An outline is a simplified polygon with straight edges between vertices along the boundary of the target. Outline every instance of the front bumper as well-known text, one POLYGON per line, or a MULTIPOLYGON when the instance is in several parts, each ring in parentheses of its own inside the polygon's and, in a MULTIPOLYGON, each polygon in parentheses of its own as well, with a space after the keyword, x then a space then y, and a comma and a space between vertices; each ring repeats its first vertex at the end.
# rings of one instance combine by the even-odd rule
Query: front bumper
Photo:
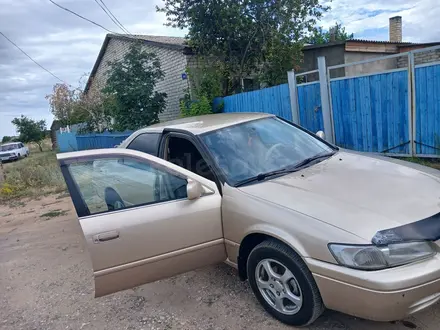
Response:
POLYGON ((7 161, 17 160, 18 158, 18 156, 16 155, 11 155, 9 156, 0 156, 0 160, 4 162, 7 161))
POLYGON ((335 310, 362 318, 378 321, 391 321, 398 320, 428 307, 440 300, 440 257, 437 255, 433 258, 408 265, 379 271, 360 271, 308 258, 306 260, 320 291, 323 301, 327 308, 335 310))

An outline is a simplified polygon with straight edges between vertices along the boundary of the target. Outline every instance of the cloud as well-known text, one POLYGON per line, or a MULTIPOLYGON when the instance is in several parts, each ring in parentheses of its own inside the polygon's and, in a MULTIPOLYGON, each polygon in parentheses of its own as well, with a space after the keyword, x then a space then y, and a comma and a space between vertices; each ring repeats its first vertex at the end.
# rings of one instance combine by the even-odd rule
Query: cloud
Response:
POLYGON ((327 4, 331 6, 330 12, 325 14, 321 24, 327 29, 336 22, 342 23, 346 28, 347 32, 354 33, 356 38, 363 38, 375 40, 388 40, 388 32, 389 18, 393 16, 402 16, 403 28, 403 37, 404 41, 415 42, 427 42, 440 41, 440 28, 435 19, 440 16, 440 6, 438 6, 437 0, 421 0, 414 2, 410 2, 406 0, 389 0, 385 1, 373 0, 356 1, 348 0, 335 0, 327 4))
MULTIPOLYGON (((8 36, 37 61, 63 80, 75 86, 83 74, 91 71, 105 36, 107 32, 56 7, 47 0, 0 0, 0 30, 8 36)), ((388 18, 397 14, 403 16, 403 33, 405 41, 438 41, 440 28, 436 21, 440 14, 440 9, 435 0, 421 0, 414 2, 403 0, 365 0, 361 2, 350 0, 333 0, 330 4, 332 10, 324 15, 321 24, 327 28, 335 22, 340 22, 358 38, 386 40, 388 36, 388 18)), ((0 136, 16 134, 14 128, 10 122, 13 118, 24 114, 36 119, 46 119, 49 126, 52 119, 45 96, 50 93, 57 80, 37 66, 13 46, 0 36, 0 136)), ((163 26, 165 14, 156 12, 155 8, 162 0, 104 0, 113 13, 132 34, 144 34, 178 36, 184 36, 184 31, 163 26)), ((96 3, 91 0, 54 0, 62 5, 86 17, 99 23, 112 31, 122 33, 96 3)))

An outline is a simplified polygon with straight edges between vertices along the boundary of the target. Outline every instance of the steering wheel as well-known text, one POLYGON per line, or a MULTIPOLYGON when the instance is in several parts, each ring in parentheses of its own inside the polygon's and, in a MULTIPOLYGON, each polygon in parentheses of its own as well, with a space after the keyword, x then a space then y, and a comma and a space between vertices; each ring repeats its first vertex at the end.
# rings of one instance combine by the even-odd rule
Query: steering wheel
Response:
POLYGON ((282 153, 282 148, 286 148, 285 147, 282 143, 277 143, 270 147, 266 153, 265 160, 266 163, 272 158, 275 151, 279 151, 277 152, 282 153), (277 150, 278 149, 280 150, 277 150))
POLYGON ((124 202, 120 196, 116 191, 116 190, 110 187, 106 187, 104 193, 105 197, 105 201, 107 205, 109 211, 111 211, 125 208, 126 207, 124 202))

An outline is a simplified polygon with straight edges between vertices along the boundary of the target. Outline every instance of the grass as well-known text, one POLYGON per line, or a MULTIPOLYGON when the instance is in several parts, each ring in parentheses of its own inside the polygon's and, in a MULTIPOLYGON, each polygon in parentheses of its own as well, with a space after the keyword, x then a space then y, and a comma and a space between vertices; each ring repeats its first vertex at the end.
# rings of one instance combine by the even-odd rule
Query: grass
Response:
POLYGON ((440 170, 440 159, 434 159, 424 158, 412 157, 410 158, 401 158, 399 159, 415 163, 426 166, 434 168, 440 170))
POLYGON ((51 218, 66 215, 68 211, 64 210, 56 209, 58 210, 53 210, 48 212, 41 215, 39 216, 42 218, 51 218))
POLYGON ((49 151, 44 152, 39 152, 31 153, 29 157, 13 162, 3 164, 4 173, 6 178, 4 182, 0 184, 0 201, 8 201, 15 200, 22 197, 31 197, 35 198, 48 193, 60 193, 66 191, 66 186, 57 161, 55 152, 49 151))

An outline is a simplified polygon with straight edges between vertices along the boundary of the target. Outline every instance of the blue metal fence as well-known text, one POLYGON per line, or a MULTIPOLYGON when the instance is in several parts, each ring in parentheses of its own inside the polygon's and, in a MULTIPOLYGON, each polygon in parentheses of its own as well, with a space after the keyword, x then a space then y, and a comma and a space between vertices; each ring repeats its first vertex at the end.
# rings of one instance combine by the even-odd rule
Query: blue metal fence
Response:
POLYGON ((380 152, 399 154, 408 154, 410 141, 409 134, 408 87, 408 73, 406 68, 402 70, 365 76, 349 78, 340 78, 331 80, 330 85, 332 104, 335 139, 336 145, 359 151, 380 152))
POLYGON ((423 155, 440 155, 440 64, 416 67, 415 70, 415 118, 415 144, 416 154, 423 155))
POLYGON ((74 132, 64 133, 60 133, 60 131, 56 131, 56 139, 59 151, 62 152, 67 152, 74 151, 78 150, 76 135, 74 132))
POLYGON ((103 148, 112 148, 121 143, 128 137, 130 136, 132 132, 126 132, 118 133, 104 133, 90 134, 80 135, 76 136, 78 150, 100 149, 103 148))
POLYGON ((319 82, 310 83, 302 84, 297 86, 298 103, 299 111, 299 122, 301 126, 315 133, 320 130, 323 130, 323 119, 322 114, 321 99, 320 86, 319 82))
POLYGON ((250 92, 242 93, 225 97, 223 98, 224 104, 224 112, 262 112, 274 114, 288 120, 292 120, 292 115, 290 101, 289 89, 287 84, 277 86, 250 92))

